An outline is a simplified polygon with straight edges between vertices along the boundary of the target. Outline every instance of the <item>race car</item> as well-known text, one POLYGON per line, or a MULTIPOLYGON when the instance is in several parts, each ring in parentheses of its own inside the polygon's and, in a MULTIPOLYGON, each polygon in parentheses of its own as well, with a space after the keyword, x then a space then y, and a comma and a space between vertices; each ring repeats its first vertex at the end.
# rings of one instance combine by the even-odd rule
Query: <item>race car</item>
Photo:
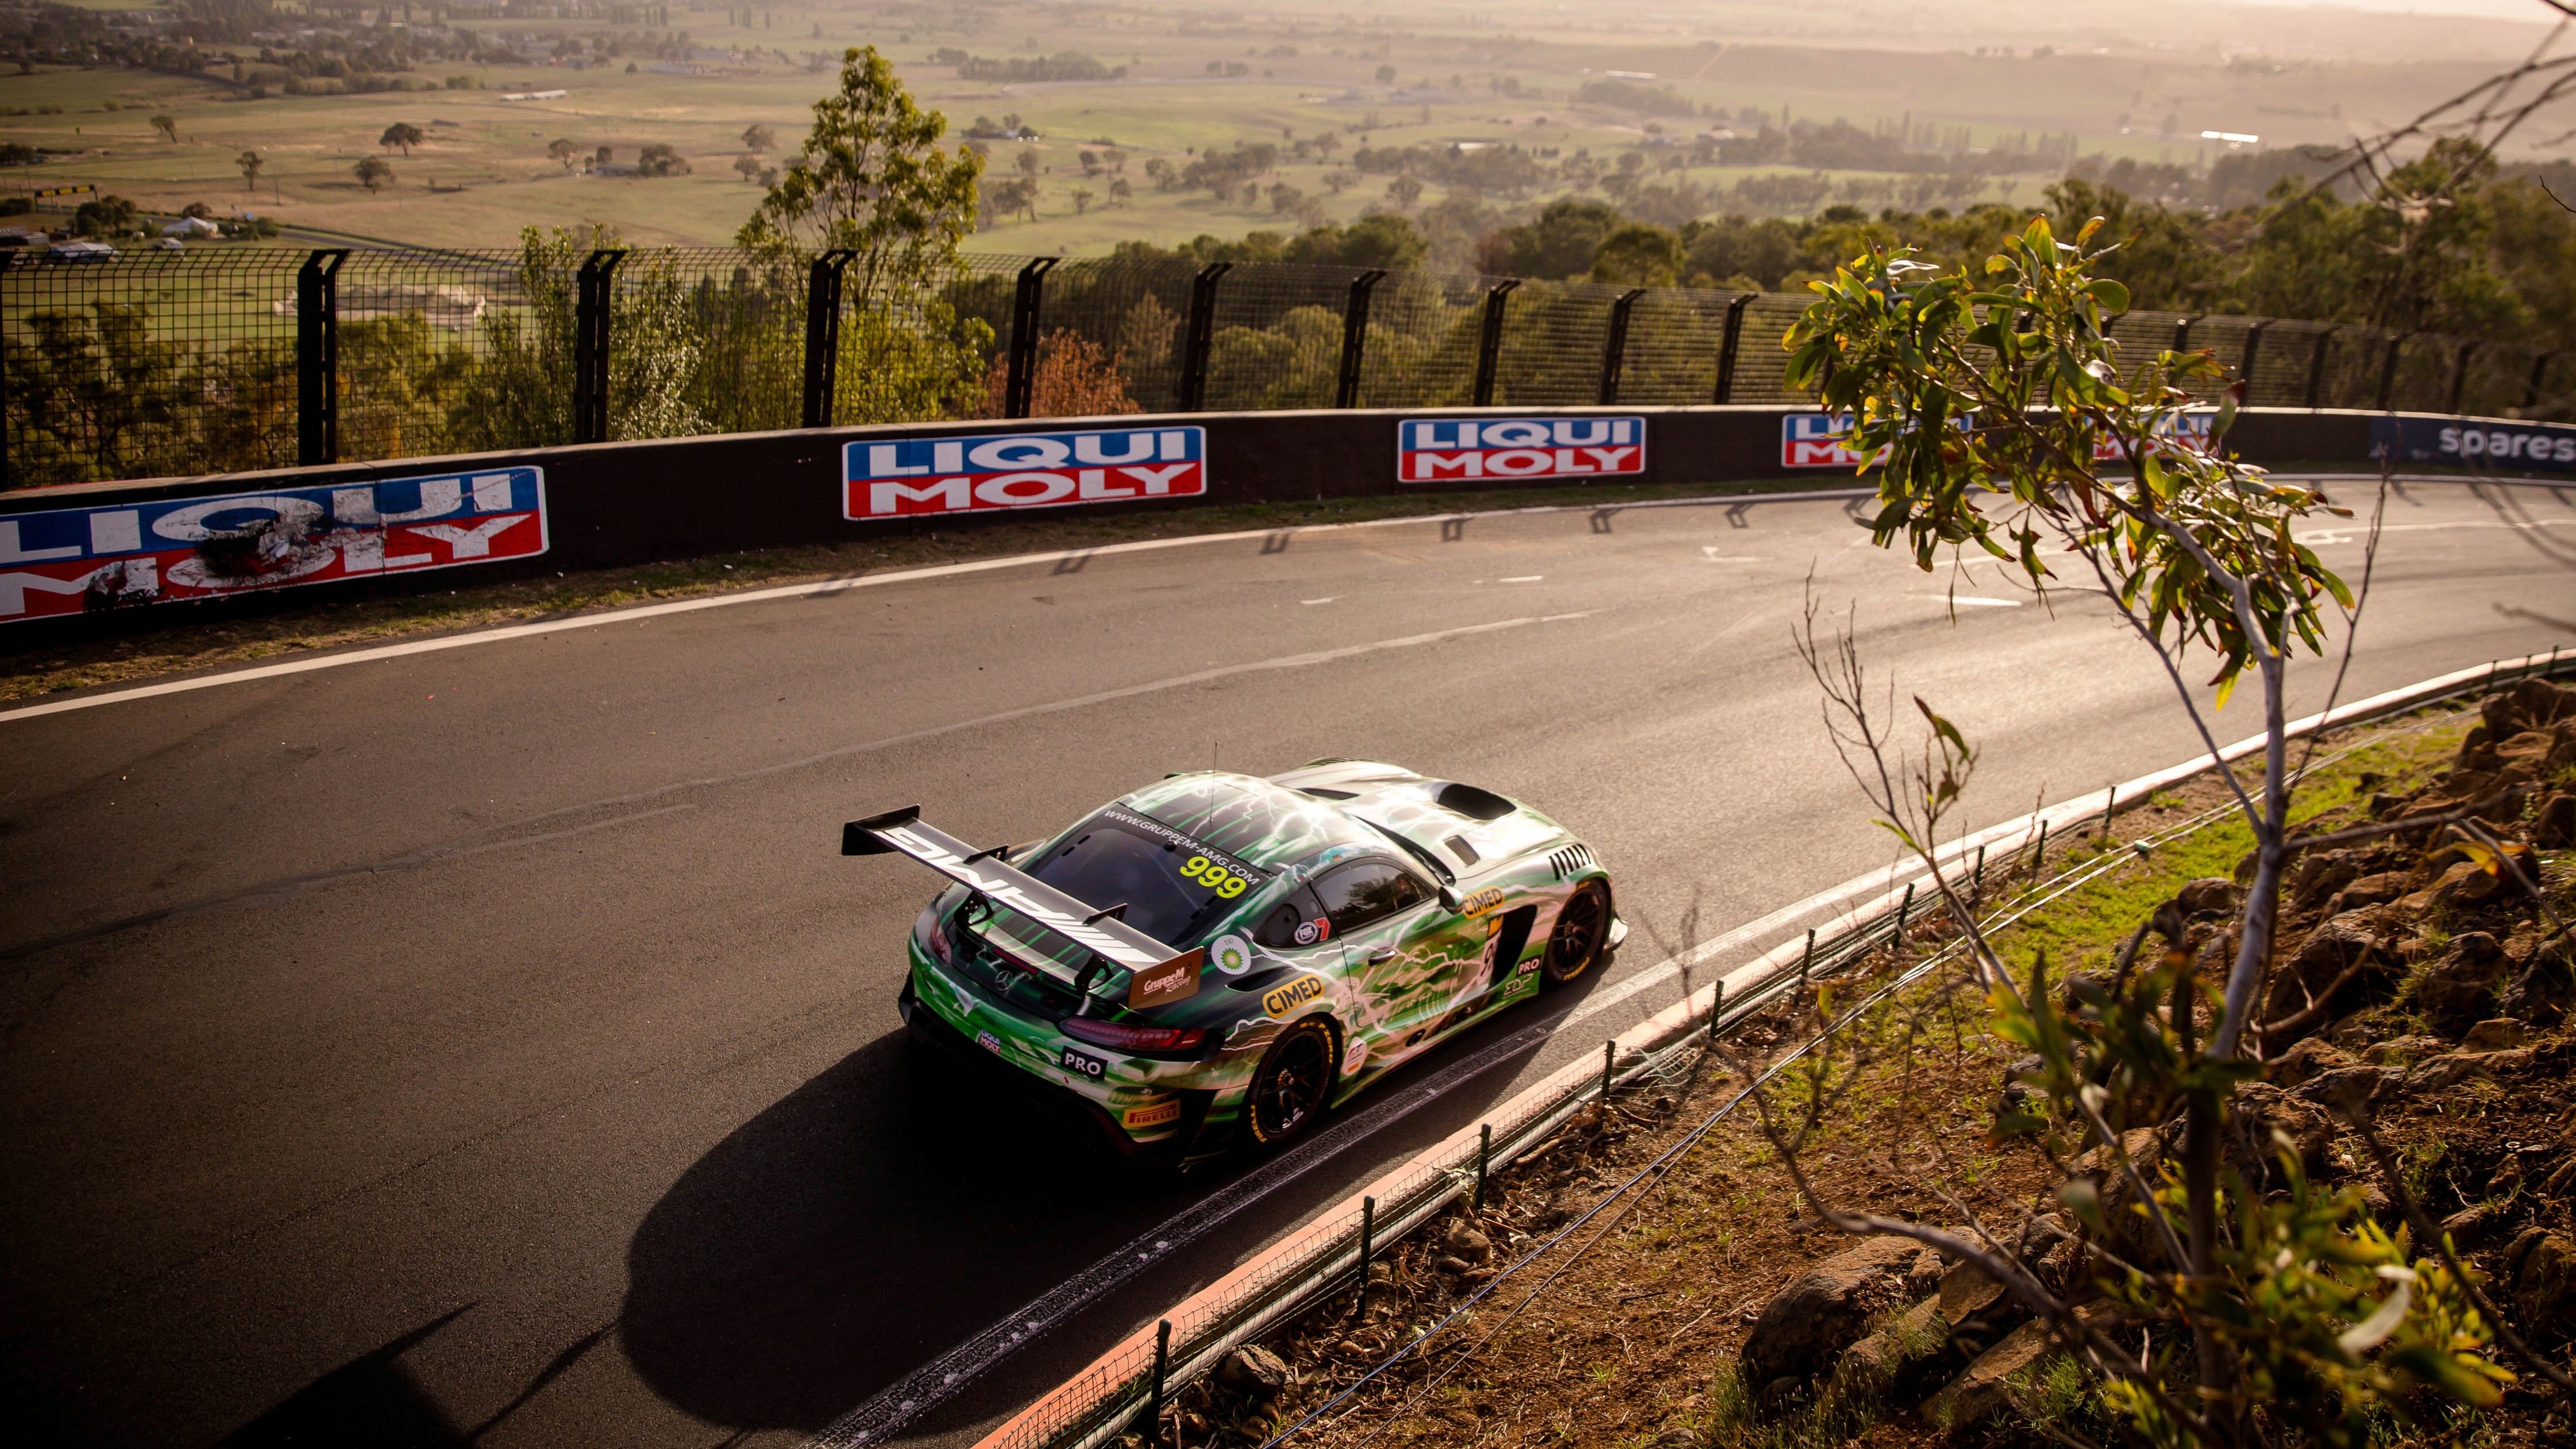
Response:
POLYGON ((1375 762, 1327 758, 1270 778, 1214 771, 1177 774, 1120 798, 1046 841, 979 850, 923 822, 917 805, 846 824, 843 854, 903 853, 952 881, 916 919, 899 1008, 910 1032, 933 1044, 992 1059, 1100 1126, 1119 1150, 1203 1162, 1244 1141, 1271 1147, 1309 1132, 1321 1116, 1399 1065, 1510 1005, 1595 971, 1624 938, 1608 875, 1590 848, 1550 818, 1501 794, 1375 762))

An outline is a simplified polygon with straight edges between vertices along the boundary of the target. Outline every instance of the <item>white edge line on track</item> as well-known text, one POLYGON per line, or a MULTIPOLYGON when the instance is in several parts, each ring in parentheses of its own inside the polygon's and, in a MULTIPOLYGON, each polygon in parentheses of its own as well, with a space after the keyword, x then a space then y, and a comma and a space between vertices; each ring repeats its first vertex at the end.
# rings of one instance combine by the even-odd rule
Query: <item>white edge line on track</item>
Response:
MULTIPOLYGON (((1298 525, 1137 541, 829 579, 600 612, 347 651, 0 710, 0 724, 114 704, 478 645, 739 605, 823 596, 851 590, 1033 565, 1289 535, 1317 534, 1465 519, 1755 503, 1808 502, 1874 496, 1874 487, 1697 495, 1681 498, 1522 507, 1421 514, 1339 523, 1298 525)), ((2395 481, 2411 483, 2503 483, 2556 490, 2576 486, 2576 480, 2401 477, 2395 481)), ((2300 474, 2292 476, 2328 479, 2377 475, 2300 474)))
MULTIPOLYGON (((1831 911, 1854 923, 1891 911, 1908 886, 1928 885, 1930 877, 1901 863, 1874 870, 1702 942, 1591 996, 1557 1025, 1557 1033, 1675 977, 1691 966, 1819 913, 1831 911)), ((2173 766, 1972 833, 1935 852, 1945 869, 1968 860, 1978 848, 2028 843, 2044 822, 2052 832, 2098 814, 2113 795, 2133 800, 2261 750, 2265 741, 2258 735, 2173 766)), ((2441 696, 2485 678, 2557 660, 2556 652, 2459 670, 2289 722, 2292 739, 2324 728, 2403 709, 2411 703, 2441 696)), ((1135 1331, 981 1437, 975 1449, 1008 1449, 1013 1431, 1057 1396, 1084 1383, 1106 1381, 1107 1369, 1154 1336, 1150 1325, 1135 1331)), ((1393 1186, 1456 1153, 1476 1132, 1464 1127, 1378 1178, 1304 1219, 1305 1224, 1358 1213, 1363 1198, 1390 1194, 1393 1186)), ((1701 987, 1616 1037, 1620 1052, 1646 1050, 1689 1025, 1705 1011, 1709 988, 1701 987)), ((1221 1299, 1233 1285, 1260 1273, 1299 1239, 1298 1228, 1290 1228, 1245 1262, 1157 1317, 1178 1321, 1196 1304, 1221 1299)), ((1587 1056, 1570 1063, 1488 1111, 1488 1117, 1512 1117, 1577 1077, 1588 1080, 1599 1070, 1587 1056)), ((1800 935, 1723 974, 1729 995, 1787 965, 1805 948, 1800 935)), ((831 1443, 828 1430, 815 1443, 831 1443)))
POLYGON ((1871 489, 1851 488, 1768 493, 1718 494, 1684 498, 1418 514, 1387 518, 1192 535, 1019 555, 762 588, 409 641, 87 695, 0 711, 0 724, 118 703, 472 646, 739 605, 832 595, 852 590, 1028 566, 1201 545, 1467 519, 1612 510, 1832 500, 1873 494, 1871 489))

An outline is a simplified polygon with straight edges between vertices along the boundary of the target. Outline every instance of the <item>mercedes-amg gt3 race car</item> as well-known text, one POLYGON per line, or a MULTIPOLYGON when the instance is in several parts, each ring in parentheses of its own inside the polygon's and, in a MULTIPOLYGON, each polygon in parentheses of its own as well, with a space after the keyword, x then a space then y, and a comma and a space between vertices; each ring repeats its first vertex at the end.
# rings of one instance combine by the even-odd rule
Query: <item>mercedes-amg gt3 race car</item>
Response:
POLYGON ((1176 775, 1122 797, 1045 842, 979 850, 923 823, 917 806, 846 824, 844 854, 904 853, 952 880, 915 921, 900 1008, 911 1032, 932 1042, 996 1057, 1095 1121, 1123 1151, 1169 1150, 1185 1161, 1208 1158, 1246 1135, 1264 1145, 1289 1140, 1387 1071, 1505 1007, 1594 970, 1624 938, 1607 875, 1588 847, 1547 816, 1486 790, 1367 761, 1323 760, 1272 778, 1210 772, 1176 775))

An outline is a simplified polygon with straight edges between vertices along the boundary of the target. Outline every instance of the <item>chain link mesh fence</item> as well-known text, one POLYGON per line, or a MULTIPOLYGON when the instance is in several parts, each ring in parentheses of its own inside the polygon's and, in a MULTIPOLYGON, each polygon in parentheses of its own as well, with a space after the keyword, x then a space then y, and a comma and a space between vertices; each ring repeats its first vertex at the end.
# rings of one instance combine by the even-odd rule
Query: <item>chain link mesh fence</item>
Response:
MULTIPOLYGON (((817 291, 815 257, 724 249, 636 249, 617 254, 604 289, 606 354, 585 351, 582 270, 602 260, 561 241, 508 250, 206 248, 69 262, 41 252, 0 253, 0 362, 6 391, 0 487, 633 439, 935 419, 1107 414, 1338 406, 1356 298, 1366 305, 1352 404, 1393 409, 1471 405, 1484 375, 1495 407, 1556 408, 1600 403, 1623 288, 1582 281, 1508 283, 1490 353, 1485 320, 1506 279, 1462 273, 1383 273, 1288 263, 1237 264, 1203 285, 1203 269, 1177 258, 1121 256, 1049 262, 1037 269, 1033 333, 1018 339, 1028 258, 976 253, 930 275, 871 276, 863 261, 841 267, 837 307, 817 291), (574 401, 585 376, 607 400, 584 415, 574 401), (336 256, 327 294, 298 279, 336 256), (1212 302, 1194 346, 1192 312, 1202 293, 1212 302), (837 326, 817 331, 818 304, 837 326)), ((2206 350, 2247 379, 2250 406, 2375 408, 2548 418, 2576 417, 2576 368, 2554 351, 2350 325, 2136 311, 2110 325, 2130 361, 2176 345, 2206 350)), ((1813 396, 1786 387, 1781 337, 1808 298, 1660 287, 1630 301, 1612 400, 1627 405, 1808 404, 1813 396)))

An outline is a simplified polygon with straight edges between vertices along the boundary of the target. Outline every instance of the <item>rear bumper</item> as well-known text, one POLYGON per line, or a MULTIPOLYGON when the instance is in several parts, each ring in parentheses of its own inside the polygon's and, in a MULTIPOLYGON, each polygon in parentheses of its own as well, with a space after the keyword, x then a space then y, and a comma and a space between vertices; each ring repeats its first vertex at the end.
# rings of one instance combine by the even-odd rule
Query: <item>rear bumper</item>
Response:
POLYGON ((908 974, 896 1004, 910 1036, 965 1068, 1006 1084, 1060 1120, 1085 1123, 1122 1156, 1138 1158, 1191 1155, 1217 1092, 1182 1090, 1178 1092, 1180 1112, 1175 1131, 1148 1142, 1139 1142, 1127 1132, 1109 1110, 1085 1096, 1016 1068, 964 1036, 956 1027, 920 1002, 908 974))

